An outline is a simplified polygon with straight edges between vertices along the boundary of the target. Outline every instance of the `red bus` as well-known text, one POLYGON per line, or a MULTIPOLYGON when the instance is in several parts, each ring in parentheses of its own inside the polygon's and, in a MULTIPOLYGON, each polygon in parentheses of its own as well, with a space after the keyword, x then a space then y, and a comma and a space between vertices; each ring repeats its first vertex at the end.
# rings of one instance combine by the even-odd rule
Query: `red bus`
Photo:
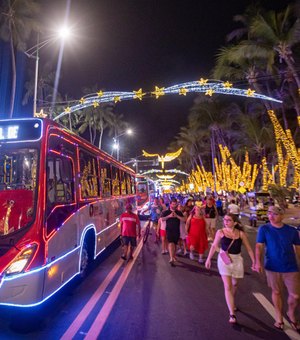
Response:
POLYGON ((135 204, 135 174, 133 170, 118 162, 106 153, 100 150, 53 121, 45 119, 30 118, 26 119, 0 120, 0 292, 0 305, 29 306, 41 304, 77 275, 84 276, 92 261, 109 245, 118 238, 120 231, 118 226, 119 217, 124 210, 127 202, 135 204))

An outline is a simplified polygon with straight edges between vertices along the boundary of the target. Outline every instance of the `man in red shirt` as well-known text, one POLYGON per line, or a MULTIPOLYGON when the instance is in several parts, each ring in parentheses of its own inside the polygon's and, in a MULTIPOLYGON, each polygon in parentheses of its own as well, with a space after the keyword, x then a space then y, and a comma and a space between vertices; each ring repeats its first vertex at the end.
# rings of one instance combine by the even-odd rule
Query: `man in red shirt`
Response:
POLYGON ((130 243, 130 247, 128 259, 132 259, 132 255, 135 247, 136 247, 137 243, 136 239, 137 235, 137 226, 138 228, 138 237, 142 236, 141 235, 141 227, 139 219, 137 215, 132 212, 132 206, 131 204, 127 204, 125 209, 127 210, 122 214, 120 218, 121 228, 121 232, 123 243, 123 253, 121 257, 121 258, 125 260, 127 259, 128 247, 130 243))

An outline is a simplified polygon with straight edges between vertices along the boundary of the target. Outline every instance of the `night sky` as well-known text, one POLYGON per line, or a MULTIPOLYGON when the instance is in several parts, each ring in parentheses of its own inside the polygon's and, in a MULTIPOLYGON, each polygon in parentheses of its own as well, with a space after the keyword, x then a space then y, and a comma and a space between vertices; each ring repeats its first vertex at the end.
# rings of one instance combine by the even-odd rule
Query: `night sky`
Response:
MULTIPOLYGON (((154 90, 155 85, 161 87, 208 77, 218 50, 225 42, 225 36, 238 25, 232 21, 234 15, 243 14, 246 7, 252 1, 220 0, 160 0, 72 0, 69 22, 73 27, 75 38, 66 45, 62 69, 62 79, 60 83, 59 91, 77 99, 83 95, 82 88, 98 85, 99 89, 110 90, 130 91, 142 88, 144 92, 154 90)), ((186 118, 196 96, 195 94, 189 94, 185 97, 175 95, 162 97, 158 99, 150 98, 140 101, 125 101, 116 105, 116 112, 124 114, 124 118, 136 132, 133 137, 122 137, 120 143, 124 142, 131 150, 131 156, 139 156, 143 147, 149 152, 165 152, 168 145, 179 131, 180 126, 186 125, 186 118)), ((44 1, 47 6, 44 16, 45 25, 51 25, 60 18, 63 20, 65 2, 56 0, 44 1)), ((264 8, 281 9, 290 1, 268 1, 260 1, 264 8)))

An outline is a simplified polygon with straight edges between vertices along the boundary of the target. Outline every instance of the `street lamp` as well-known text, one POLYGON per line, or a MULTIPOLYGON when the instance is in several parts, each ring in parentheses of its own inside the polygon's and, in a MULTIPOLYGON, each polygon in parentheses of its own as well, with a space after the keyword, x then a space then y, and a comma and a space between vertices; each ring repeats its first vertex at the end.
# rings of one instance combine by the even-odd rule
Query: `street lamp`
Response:
POLYGON ((114 137, 113 138, 113 144, 112 149, 113 147, 112 153, 112 155, 115 149, 117 153, 117 159, 119 162, 119 149, 120 151, 119 137, 120 137, 126 134, 128 135, 132 135, 133 132, 132 129, 128 129, 126 130, 120 134, 114 137))
POLYGON ((37 107, 37 88, 38 82, 39 60, 39 51, 44 47, 60 39, 64 40, 70 36, 70 30, 65 26, 57 30, 57 34, 53 35, 47 39, 41 42, 39 41, 40 39, 40 34, 38 31, 37 40, 37 44, 30 48, 24 52, 27 57, 35 59, 35 77, 34 88, 33 109, 33 116, 35 116, 37 107))

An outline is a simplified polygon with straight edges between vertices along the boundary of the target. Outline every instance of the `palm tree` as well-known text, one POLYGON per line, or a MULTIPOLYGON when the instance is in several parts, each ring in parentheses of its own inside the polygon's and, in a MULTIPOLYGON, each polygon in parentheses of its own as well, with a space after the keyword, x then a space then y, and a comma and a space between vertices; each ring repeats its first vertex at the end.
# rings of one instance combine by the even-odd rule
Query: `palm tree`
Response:
POLYGON ((24 51, 26 48, 25 41, 29 38, 32 31, 38 31, 39 25, 37 20, 38 14, 40 11, 40 5, 34 0, 5 0, 0 7, 0 37, 10 45, 12 74, 11 97, 9 116, 11 118, 13 114, 14 105, 16 88, 16 53, 15 49, 24 51))
POLYGON ((296 88, 292 89, 292 98, 293 97, 297 114, 300 118, 300 104, 298 96, 298 92, 300 88, 300 79, 295 65, 296 61, 294 52, 294 47, 300 43, 300 25, 299 14, 294 6, 288 5, 284 11, 277 13, 274 11, 269 11, 264 15, 260 14, 255 16, 249 27, 249 33, 252 39, 257 41, 262 46, 269 51, 272 56, 273 60, 277 59, 280 65, 283 60, 287 67, 287 72, 283 73, 289 76, 291 75, 296 84, 296 88))
MULTIPOLYGON (((100 150, 102 147, 102 142, 103 134, 105 129, 109 129, 109 135, 113 134, 116 136, 120 131, 125 129, 127 125, 123 120, 123 115, 118 115, 113 112, 114 108, 114 104, 110 103, 102 103, 104 104, 97 105, 83 109, 76 114, 77 118, 77 130, 80 134, 84 134, 88 128, 90 141, 92 144, 96 144, 96 139, 99 134, 98 146, 100 150)), ((96 84, 91 88, 84 88, 83 93, 87 95, 95 94, 100 89, 96 84)))

